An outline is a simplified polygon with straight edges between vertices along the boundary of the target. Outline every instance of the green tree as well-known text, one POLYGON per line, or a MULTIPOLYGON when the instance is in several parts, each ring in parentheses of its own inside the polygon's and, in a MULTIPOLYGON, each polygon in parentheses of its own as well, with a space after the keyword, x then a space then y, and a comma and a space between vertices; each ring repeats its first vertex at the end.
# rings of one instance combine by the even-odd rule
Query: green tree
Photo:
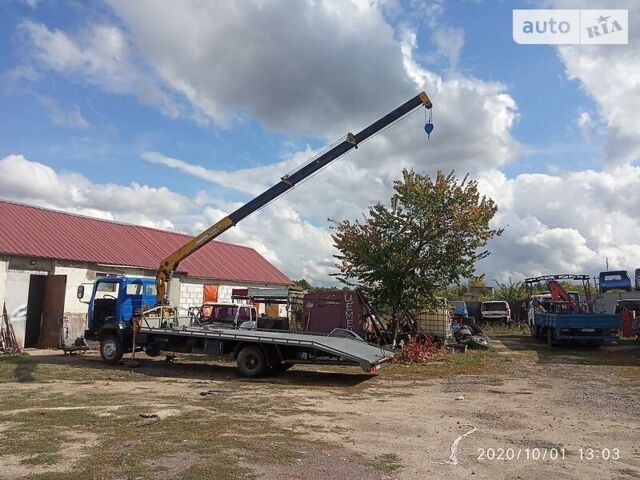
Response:
POLYGON ((493 296, 498 300, 503 300, 513 304, 520 302, 528 297, 528 291, 526 285, 522 282, 513 282, 511 278, 510 278, 508 283, 502 283, 496 280, 494 280, 497 286, 493 296))
POLYGON ((300 290, 306 290, 310 291, 314 289, 314 288, 306 279, 302 278, 303 279, 295 280, 293 283, 293 287, 300 290))
POLYGON ((334 221, 334 233, 332 237, 339 253, 336 257, 340 273, 335 274, 342 283, 359 286, 378 308, 388 311, 394 319, 400 310, 406 308, 420 308, 434 305, 437 292, 445 290, 449 285, 459 284, 461 279, 473 277, 475 262, 490 254, 484 249, 489 239, 503 232, 488 225, 498 209, 493 200, 479 194, 477 182, 465 178, 459 182, 452 171, 448 176, 438 172, 436 179, 405 169, 401 179, 394 182, 394 193, 388 206, 378 203, 370 208, 362 221, 334 221))

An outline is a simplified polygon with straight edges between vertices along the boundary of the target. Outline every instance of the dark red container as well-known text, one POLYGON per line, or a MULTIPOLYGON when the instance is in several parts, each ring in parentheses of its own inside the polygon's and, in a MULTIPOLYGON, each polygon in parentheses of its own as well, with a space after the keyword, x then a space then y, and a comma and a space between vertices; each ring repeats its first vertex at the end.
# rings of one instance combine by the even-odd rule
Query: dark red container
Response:
POLYGON ((355 291, 331 290, 330 291, 312 292, 305 295, 303 305, 303 330, 310 332, 328 333, 337 328, 350 330, 362 336, 363 332, 362 306, 359 297, 355 291))
POLYGON ((633 324, 635 316, 635 311, 629 310, 623 310, 620 314, 622 331, 623 337, 629 338, 633 337, 633 324))

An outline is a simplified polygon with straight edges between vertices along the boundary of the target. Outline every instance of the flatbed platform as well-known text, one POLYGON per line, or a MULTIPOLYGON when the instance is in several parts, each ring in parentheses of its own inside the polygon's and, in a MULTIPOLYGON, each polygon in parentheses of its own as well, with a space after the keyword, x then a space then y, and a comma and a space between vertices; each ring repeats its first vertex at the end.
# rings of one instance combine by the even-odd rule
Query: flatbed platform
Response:
MULTIPOLYGON (((358 339, 336 337, 287 331, 261 330, 249 330, 208 326, 183 326, 171 328, 164 328, 145 326, 141 326, 138 333, 139 339, 146 343, 152 338, 167 337, 192 338, 225 342, 232 342, 265 345, 271 345, 281 347, 293 347, 297 350, 315 351, 328 357, 333 357, 334 361, 327 361, 315 360, 309 363, 333 363, 343 364, 347 363, 360 366, 364 371, 373 371, 394 360, 396 352, 358 339)), ((307 363, 300 359, 287 359, 291 363, 307 363)))

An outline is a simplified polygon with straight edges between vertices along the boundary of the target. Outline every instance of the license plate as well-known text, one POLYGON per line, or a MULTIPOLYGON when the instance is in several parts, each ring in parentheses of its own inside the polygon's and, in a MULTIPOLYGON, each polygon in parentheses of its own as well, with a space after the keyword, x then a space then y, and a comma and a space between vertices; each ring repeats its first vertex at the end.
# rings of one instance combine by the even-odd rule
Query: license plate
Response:
POLYGON ((595 329, 581 329, 582 332, 595 332, 595 329))

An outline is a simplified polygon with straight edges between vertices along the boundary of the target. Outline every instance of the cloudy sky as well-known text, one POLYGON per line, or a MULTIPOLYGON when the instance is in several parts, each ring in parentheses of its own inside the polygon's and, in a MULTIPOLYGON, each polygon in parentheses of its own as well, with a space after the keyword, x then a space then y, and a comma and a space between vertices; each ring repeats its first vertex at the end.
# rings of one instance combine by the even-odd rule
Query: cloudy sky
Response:
POLYGON ((491 255, 477 266, 490 279, 519 279, 528 275, 567 272, 594 274, 604 268, 606 257, 611 268, 640 268, 640 131, 636 122, 640 111, 640 6, 634 1, 574 0, 505 2, 483 1, 353 0, 207 1, 109 0, 101 2, 28 0, 2 2, 0 9, 0 198, 99 217, 195 234, 234 209, 348 131, 356 131, 424 89, 433 100, 435 130, 429 141, 423 133, 424 115, 420 110, 226 233, 220 239, 254 247, 288 275, 326 285, 334 266, 328 219, 357 218, 367 206, 390 195, 392 182, 405 166, 434 175, 438 169, 471 174, 500 206, 494 225, 506 227, 504 235, 490 244, 491 255), (629 8, 629 45, 570 46, 518 45, 512 39, 512 8, 629 8))

